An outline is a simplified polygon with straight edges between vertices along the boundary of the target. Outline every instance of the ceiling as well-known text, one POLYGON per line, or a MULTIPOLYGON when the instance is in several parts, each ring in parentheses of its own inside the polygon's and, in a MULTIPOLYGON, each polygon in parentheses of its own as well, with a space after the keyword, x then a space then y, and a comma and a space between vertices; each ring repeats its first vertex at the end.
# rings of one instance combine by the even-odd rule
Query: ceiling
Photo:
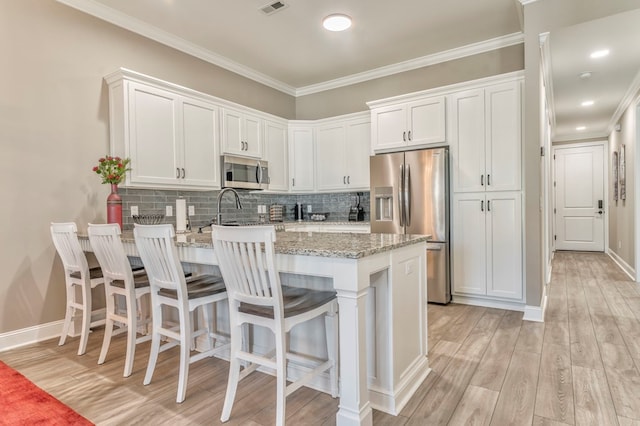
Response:
MULTIPOLYGON (((279 0, 286 5, 268 16, 260 9, 276 0, 134 0, 57 0, 60 2, 297 97, 317 92, 522 42, 522 5, 532 0, 392 0, 279 0), (336 33, 323 30, 321 19, 332 13, 345 13, 353 18, 353 26, 345 32, 336 33)), ((552 32, 548 38, 546 63, 553 117, 552 136, 553 141, 606 136, 611 130, 619 107, 630 89, 639 85, 640 55, 640 9, 552 32), (596 62, 587 57, 592 50, 605 47, 611 51, 609 56, 596 62), (581 107, 580 102, 593 99, 595 104, 589 108, 581 107), (578 74, 591 70, 591 79, 579 79, 578 74), (578 125, 586 126, 586 130, 576 131, 578 125)))
MULTIPOLYGON (((521 6, 518 0, 485 0, 479 1, 457 0, 280 0, 286 6, 267 16, 260 8, 277 0, 137 0, 133 1, 111 0, 57 0, 63 3, 224 67, 240 74, 295 95, 302 89, 331 81, 349 78, 378 68, 401 64, 399 70, 411 69, 406 62, 458 48, 508 36, 504 44, 522 43, 520 20, 521 6), (354 18, 350 30, 338 33, 325 30, 321 24, 322 19, 331 13, 344 13, 354 18)), ((496 49, 490 45, 486 50, 496 49)))
POLYGON ((603 137, 609 134, 621 112, 618 108, 630 100, 640 87, 640 9, 638 9, 554 31, 549 35, 550 69, 553 103, 552 108, 555 118, 555 124, 552 139, 556 141, 583 139, 587 137, 603 137), (608 56, 600 59, 590 59, 590 52, 607 48, 610 52, 608 56), (594 100, 593 106, 584 107, 580 104, 587 100, 594 100), (590 78, 581 78, 580 73, 591 72, 590 78), (585 130, 575 130, 580 126, 584 126, 585 130))

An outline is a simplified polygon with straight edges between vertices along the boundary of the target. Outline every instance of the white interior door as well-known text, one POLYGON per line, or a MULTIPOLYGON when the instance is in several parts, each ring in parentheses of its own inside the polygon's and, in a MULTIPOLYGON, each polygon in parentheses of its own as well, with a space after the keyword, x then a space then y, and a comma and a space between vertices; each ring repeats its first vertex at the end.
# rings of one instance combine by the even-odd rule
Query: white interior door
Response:
POLYGON ((587 145, 559 147, 554 149, 555 185, 555 208, 556 250, 604 251, 605 204, 604 183, 604 143, 587 145))

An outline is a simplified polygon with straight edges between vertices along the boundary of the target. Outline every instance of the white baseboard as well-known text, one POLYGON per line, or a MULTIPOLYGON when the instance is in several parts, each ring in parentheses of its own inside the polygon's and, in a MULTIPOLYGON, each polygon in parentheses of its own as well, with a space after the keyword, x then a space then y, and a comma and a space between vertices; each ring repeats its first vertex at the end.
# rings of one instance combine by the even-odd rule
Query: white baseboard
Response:
POLYGON ((524 311, 523 320, 529 321, 540 322, 544 322, 545 313, 548 301, 547 285, 543 285, 543 293, 540 306, 526 305, 524 311))
POLYGON ((389 391, 369 384, 369 397, 372 408, 379 410, 392 415, 397 416, 409 401, 419 387, 430 373, 432 371, 429 365, 427 357, 421 357, 409 368, 405 372, 402 380, 396 387, 395 394, 389 391))
POLYGON ((502 309, 509 310, 520 311, 524 311, 525 305, 521 302, 516 302, 504 301, 493 299, 487 299, 479 297, 470 296, 464 295, 452 295, 452 302, 462 304, 502 309))
POLYGON ((63 319, 58 321, 52 322, 35 326, 0 334, 0 352, 54 338, 59 338, 62 331, 63 323, 63 319))
POLYGON ((610 247, 607 253, 612 260, 634 281, 636 281, 636 270, 629 265, 613 250, 610 247))

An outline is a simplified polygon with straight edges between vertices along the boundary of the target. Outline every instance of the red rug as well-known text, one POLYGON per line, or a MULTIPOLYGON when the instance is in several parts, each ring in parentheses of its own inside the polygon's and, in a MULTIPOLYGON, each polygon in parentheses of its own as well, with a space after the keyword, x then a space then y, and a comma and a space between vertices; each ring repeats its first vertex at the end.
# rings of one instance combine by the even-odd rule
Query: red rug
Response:
POLYGON ((13 426, 20 425, 92 425, 92 423, 52 396, 38 387, 21 374, 0 361, 0 425, 9 425, 13 426))

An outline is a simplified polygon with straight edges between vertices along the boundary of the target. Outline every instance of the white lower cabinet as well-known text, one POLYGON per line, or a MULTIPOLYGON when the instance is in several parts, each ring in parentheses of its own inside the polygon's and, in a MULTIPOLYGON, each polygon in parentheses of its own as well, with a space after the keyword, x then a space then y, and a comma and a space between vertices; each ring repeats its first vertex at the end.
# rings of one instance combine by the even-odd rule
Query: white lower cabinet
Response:
POLYGON ((458 193, 453 195, 452 238, 452 291, 454 295, 469 296, 484 296, 521 302, 523 294, 522 261, 522 225, 521 192, 512 192, 480 193, 458 193))

